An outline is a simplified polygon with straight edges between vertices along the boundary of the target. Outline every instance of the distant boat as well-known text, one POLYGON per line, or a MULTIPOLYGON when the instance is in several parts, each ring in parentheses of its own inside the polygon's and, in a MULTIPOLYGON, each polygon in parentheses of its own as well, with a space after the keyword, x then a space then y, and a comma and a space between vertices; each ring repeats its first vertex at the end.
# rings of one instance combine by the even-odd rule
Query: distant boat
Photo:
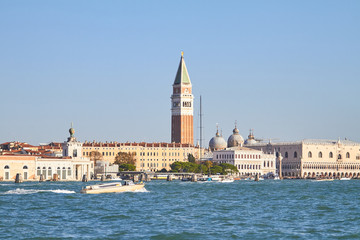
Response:
POLYGON ((344 178, 340 178, 339 180, 344 180, 342 181, 347 180, 351 180, 351 178, 342 177, 344 178))
POLYGON ((163 174, 161 175, 156 175, 152 177, 151 176, 151 180, 167 180, 168 175, 163 174))
POLYGON ((87 186, 80 191, 80 193, 90 194, 109 193, 125 192, 138 190, 143 189, 145 185, 143 183, 137 184, 135 184, 131 181, 125 181, 123 185, 121 182, 116 182, 101 184, 87 186))
POLYGON ((334 179, 324 179, 318 178, 320 179, 315 179, 315 181, 334 181, 334 179))
POLYGON ((207 176, 201 176, 203 177, 199 177, 198 180, 199 181, 212 181, 212 178, 207 176))
POLYGON ((212 176, 211 179, 211 181, 219 181, 217 182, 221 181, 221 178, 218 176, 212 176))
POLYGON ((187 177, 184 177, 180 180, 183 181, 191 181, 191 178, 187 177))
POLYGON ((224 183, 229 183, 234 182, 234 179, 232 178, 224 178, 219 181, 219 182, 224 183))

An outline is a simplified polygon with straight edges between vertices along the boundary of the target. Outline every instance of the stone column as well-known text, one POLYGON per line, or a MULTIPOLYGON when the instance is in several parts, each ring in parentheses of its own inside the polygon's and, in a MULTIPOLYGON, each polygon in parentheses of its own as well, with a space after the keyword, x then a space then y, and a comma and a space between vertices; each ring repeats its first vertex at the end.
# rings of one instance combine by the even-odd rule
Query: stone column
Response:
POLYGON ((282 179, 283 179, 282 172, 282 158, 283 160, 281 153, 279 153, 278 162, 279 160, 279 178, 282 179))

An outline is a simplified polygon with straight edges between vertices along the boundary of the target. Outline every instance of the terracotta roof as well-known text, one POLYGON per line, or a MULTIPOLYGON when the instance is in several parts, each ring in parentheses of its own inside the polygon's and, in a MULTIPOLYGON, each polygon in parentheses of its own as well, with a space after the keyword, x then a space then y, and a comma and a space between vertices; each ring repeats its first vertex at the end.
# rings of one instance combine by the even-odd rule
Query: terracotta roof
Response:
POLYGON ((134 142, 130 143, 131 142, 121 143, 117 143, 113 142, 109 143, 97 142, 85 142, 83 145, 83 147, 120 147, 127 146, 154 147, 176 147, 174 148, 181 147, 194 147, 194 146, 190 144, 170 143, 163 143, 165 142, 157 143, 150 143, 142 142, 138 143, 134 142))

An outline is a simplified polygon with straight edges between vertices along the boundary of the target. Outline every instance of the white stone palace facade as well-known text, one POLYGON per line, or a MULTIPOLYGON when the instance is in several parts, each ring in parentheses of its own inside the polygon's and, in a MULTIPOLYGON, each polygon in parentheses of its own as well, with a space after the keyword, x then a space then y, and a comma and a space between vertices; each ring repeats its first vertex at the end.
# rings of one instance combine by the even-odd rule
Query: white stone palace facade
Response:
POLYGON ((251 176, 260 175, 258 176, 264 175, 270 173, 276 174, 276 159, 275 154, 266 154, 259 150, 252 149, 244 147, 233 147, 231 148, 227 148, 223 150, 218 150, 213 152, 213 156, 212 161, 219 164, 223 163, 227 163, 235 166, 238 170, 240 176, 251 176))
POLYGON ((279 169, 281 163, 281 172, 283 177, 313 178, 318 177, 322 177, 339 178, 343 177, 358 178, 360 177, 360 143, 347 140, 315 140, 307 139, 302 141, 290 142, 268 143, 258 143, 247 144, 246 147, 263 151, 269 153, 275 153, 277 157, 277 169, 279 169))

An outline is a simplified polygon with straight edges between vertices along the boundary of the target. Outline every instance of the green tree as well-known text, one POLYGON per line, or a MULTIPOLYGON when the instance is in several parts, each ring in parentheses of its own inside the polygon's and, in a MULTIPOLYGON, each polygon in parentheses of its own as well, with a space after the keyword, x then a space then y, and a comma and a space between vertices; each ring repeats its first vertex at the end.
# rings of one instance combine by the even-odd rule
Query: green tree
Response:
POLYGON ((231 173, 232 174, 238 172, 238 169, 234 165, 226 163, 222 163, 221 162, 220 167, 222 167, 223 171, 223 174, 231 173))
POLYGON ((184 162, 184 166, 183 170, 184 172, 188 172, 195 173, 196 172, 198 168, 198 164, 190 162, 184 162))
POLYGON ((94 162, 94 166, 96 166, 96 162, 103 159, 103 157, 101 153, 97 151, 91 151, 89 155, 90 159, 90 160, 94 162))
POLYGON ((161 172, 167 172, 166 168, 164 168, 159 171, 161 172))
POLYGON ((183 164, 181 163, 183 162, 179 162, 177 161, 175 162, 170 165, 171 169, 171 172, 182 172, 184 168, 183 164))
POLYGON ((214 165, 216 166, 211 167, 210 172, 211 170, 211 174, 217 174, 220 173, 218 174, 223 174, 223 168, 220 166, 218 165, 214 165))
POLYGON ((124 152, 120 152, 116 155, 115 160, 115 162, 113 163, 121 165, 122 164, 128 164, 135 165, 135 155, 134 151, 133 153, 127 152, 129 153, 124 152))
POLYGON ((124 164, 120 164, 119 167, 119 171, 134 171, 136 170, 136 166, 132 164, 122 163, 124 164))
POLYGON ((198 166, 197 173, 209 174, 208 173, 208 167, 204 164, 199 164, 198 166))
POLYGON ((194 155, 189 153, 188 156, 188 162, 193 163, 195 163, 196 160, 194 156, 192 156, 194 155))

